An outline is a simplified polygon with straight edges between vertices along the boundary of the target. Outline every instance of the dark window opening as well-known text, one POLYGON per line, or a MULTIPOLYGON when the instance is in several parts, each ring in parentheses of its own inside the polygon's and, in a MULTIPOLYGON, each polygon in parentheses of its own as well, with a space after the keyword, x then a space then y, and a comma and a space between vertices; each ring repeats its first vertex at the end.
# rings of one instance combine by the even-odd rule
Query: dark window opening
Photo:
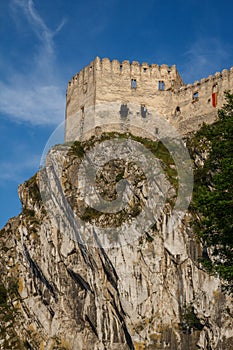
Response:
POLYGON ((164 91, 165 87, 165 85, 164 81, 159 81, 158 84, 158 88, 160 91, 164 91))
POLYGON ((197 101, 199 97, 199 93, 197 92, 196 91, 193 95, 193 100, 196 101, 197 101))
POLYGON ((144 66, 143 71, 146 72, 147 70, 146 66, 145 68, 144 66))
POLYGON ((92 66, 89 67, 91 72, 92 69, 92 66))
POLYGON ((172 70, 168 70, 168 75, 170 75, 171 71, 172 70))
POLYGON ((155 134, 158 134, 158 128, 156 126, 155 130, 155 134))
POLYGON ((144 119, 147 115, 147 109, 145 105, 141 105, 141 115, 144 119))
POLYGON ((176 108, 176 112, 180 112, 180 107, 178 105, 176 108))
POLYGON ((215 83, 212 88, 212 93, 217 93, 218 91, 218 83, 215 83))
POLYGON ((123 67, 121 63, 120 68, 120 70, 121 72, 123 67))
POLYGON ((82 106, 81 109, 82 116, 84 116, 84 106, 82 106))
POLYGON ((129 112, 129 107, 128 109, 127 104, 122 104, 120 109, 120 113, 121 117, 127 118, 126 117, 128 116, 129 112))
POLYGON ((131 87, 132 89, 136 89, 137 85, 137 83, 136 79, 131 79, 131 87))

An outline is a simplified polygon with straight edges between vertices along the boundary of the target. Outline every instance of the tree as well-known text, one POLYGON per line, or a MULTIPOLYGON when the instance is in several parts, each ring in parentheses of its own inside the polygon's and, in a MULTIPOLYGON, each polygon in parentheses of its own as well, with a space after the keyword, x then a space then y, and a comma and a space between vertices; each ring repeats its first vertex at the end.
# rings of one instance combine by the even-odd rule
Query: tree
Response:
POLYGON ((211 252, 211 260, 205 255, 203 263, 209 270, 217 272, 224 279, 229 290, 233 293, 233 192, 233 95, 229 92, 225 92, 225 98, 226 102, 222 108, 218 111, 218 117, 217 121, 210 125, 204 124, 201 129, 197 132, 191 143, 192 154, 194 158, 196 154, 203 155, 203 164, 198 166, 195 171, 195 176, 193 200, 192 207, 196 216, 194 227, 196 231, 203 243, 211 252))

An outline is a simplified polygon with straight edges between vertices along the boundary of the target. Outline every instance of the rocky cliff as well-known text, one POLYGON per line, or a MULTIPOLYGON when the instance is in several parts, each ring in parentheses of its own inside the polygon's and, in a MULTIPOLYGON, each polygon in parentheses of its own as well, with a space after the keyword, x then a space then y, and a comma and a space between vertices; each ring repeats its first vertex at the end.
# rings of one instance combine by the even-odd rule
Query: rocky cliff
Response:
MULTIPOLYGON (((168 349, 172 350, 203 349, 233 349, 233 310, 230 296, 222 290, 221 282, 217 276, 211 276, 201 268, 200 257, 206 253, 192 231, 192 214, 188 211, 181 217, 172 215, 177 191, 177 172, 172 161, 160 146, 150 143, 150 149, 160 165, 155 183, 167 193, 160 209, 157 198, 150 198, 150 183, 145 172, 136 161, 127 160, 127 151, 122 150, 123 155, 120 160, 107 160, 107 155, 97 157, 97 150, 94 154, 102 168, 96 171, 96 186, 102 198, 108 202, 114 202, 118 209, 117 199, 121 191, 120 184, 124 187, 127 205, 110 213, 106 210, 99 211, 88 206, 83 197, 84 188, 90 192, 90 186, 76 175, 85 170, 83 163, 84 153, 92 150, 103 141, 96 137, 90 141, 52 148, 47 158, 46 167, 18 188, 23 212, 16 218, 11 219, 0 233, 1 270, 0 297, 1 320, 0 349, 67 350, 133 350, 168 349), (152 208, 157 208, 155 223, 147 216, 147 225, 142 227, 139 217, 149 200, 152 208)), ((110 142, 111 137, 107 136, 105 142, 110 142)))

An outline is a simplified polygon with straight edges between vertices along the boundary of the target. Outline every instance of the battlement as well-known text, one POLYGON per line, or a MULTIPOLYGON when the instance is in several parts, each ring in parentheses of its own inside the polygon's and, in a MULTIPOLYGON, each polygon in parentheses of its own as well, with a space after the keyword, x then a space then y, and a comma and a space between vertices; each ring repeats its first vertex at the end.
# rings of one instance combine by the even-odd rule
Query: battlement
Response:
POLYGON ((99 126, 97 122, 98 118, 89 116, 87 121, 87 116, 84 115, 84 111, 93 107, 93 115, 95 112, 96 106, 114 103, 119 106, 118 113, 122 105, 133 104, 143 106, 148 110, 152 109, 169 120, 170 123, 176 126, 181 133, 186 133, 193 130, 196 130, 203 121, 209 123, 213 122, 216 117, 217 109, 223 105, 224 101, 224 91, 228 90, 233 91, 233 67, 229 70, 225 69, 221 72, 216 73, 193 83, 185 85, 175 65, 171 66, 165 65, 149 64, 145 62, 141 64, 135 60, 131 63, 127 60, 122 61, 96 58, 92 62, 78 73, 69 81, 67 91, 66 117, 67 121, 70 117, 80 114, 83 116, 77 119, 77 126, 66 126, 66 139, 69 139, 69 128, 83 129, 86 122, 94 128, 99 126))
POLYGON ((92 62, 73 77, 69 82, 68 87, 68 91, 75 85, 84 82, 88 83, 95 76, 99 74, 108 75, 110 74, 115 76, 116 75, 133 78, 140 78, 138 79, 150 78, 160 80, 162 79, 166 81, 176 81, 178 85, 182 86, 184 84, 177 70, 175 65, 169 67, 168 65, 164 64, 160 66, 156 64, 149 65, 148 63, 144 62, 141 64, 135 60, 131 63, 127 60, 120 62, 117 60, 111 60, 107 58, 103 58, 102 61, 98 56, 92 62))

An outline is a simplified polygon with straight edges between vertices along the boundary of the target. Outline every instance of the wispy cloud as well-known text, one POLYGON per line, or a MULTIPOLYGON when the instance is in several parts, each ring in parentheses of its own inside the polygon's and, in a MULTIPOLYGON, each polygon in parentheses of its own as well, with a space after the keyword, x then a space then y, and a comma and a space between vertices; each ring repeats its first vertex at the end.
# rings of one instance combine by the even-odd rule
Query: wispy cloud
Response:
POLYGON ((18 121, 26 121, 35 124, 56 124, 64 119, 64 83, 61 76, 59 76, 59 70, 57 66, 54 39, 55 35, 64 27, 65 19, 61 22, 55 31, 50 30, 43 19, 38 13, 34 5, 33 0, 11 0, 11 10, 17 17, 20 16, 27 20, 31 30, 34 34, 37 49, 33 51, 30 58, 31 64, 28 63, 27 73, 22 73, 17 70, 17 61, 14 67, 8 67, 8 61, 1 65, 1 69, 7 70, 9 73, 6 81, 0 81, 0 113, 5 114, 18 121))
POLYGON ((35 169, 39 169, 40 159, 41 155, 37 154, 28 154, 28 158, 26 156, 24 161, 20 160, 1 162, 0 183, 0 187, 4 187, 6 185, 7 187, 7 182, 10 181, 16 182, 18 184, 24 181, 25 179, 25 174, 31 173, 35 171, 35 169))
POLYGON ((221 42, 218 38, 213 38, 210 37, 206 38, 200 38, 192 43, 190 47, 184 54, 184 58, 186 63, 183 67, 182 71, 182 75, 186 83, 194 82, 194 80, 198 80, 203 77, 207 76, 225 68, 230 68, 225 66, 229 60, 230 56, 229 52, 232 52, 232 47, 230 48, 225 44, 221 42))

